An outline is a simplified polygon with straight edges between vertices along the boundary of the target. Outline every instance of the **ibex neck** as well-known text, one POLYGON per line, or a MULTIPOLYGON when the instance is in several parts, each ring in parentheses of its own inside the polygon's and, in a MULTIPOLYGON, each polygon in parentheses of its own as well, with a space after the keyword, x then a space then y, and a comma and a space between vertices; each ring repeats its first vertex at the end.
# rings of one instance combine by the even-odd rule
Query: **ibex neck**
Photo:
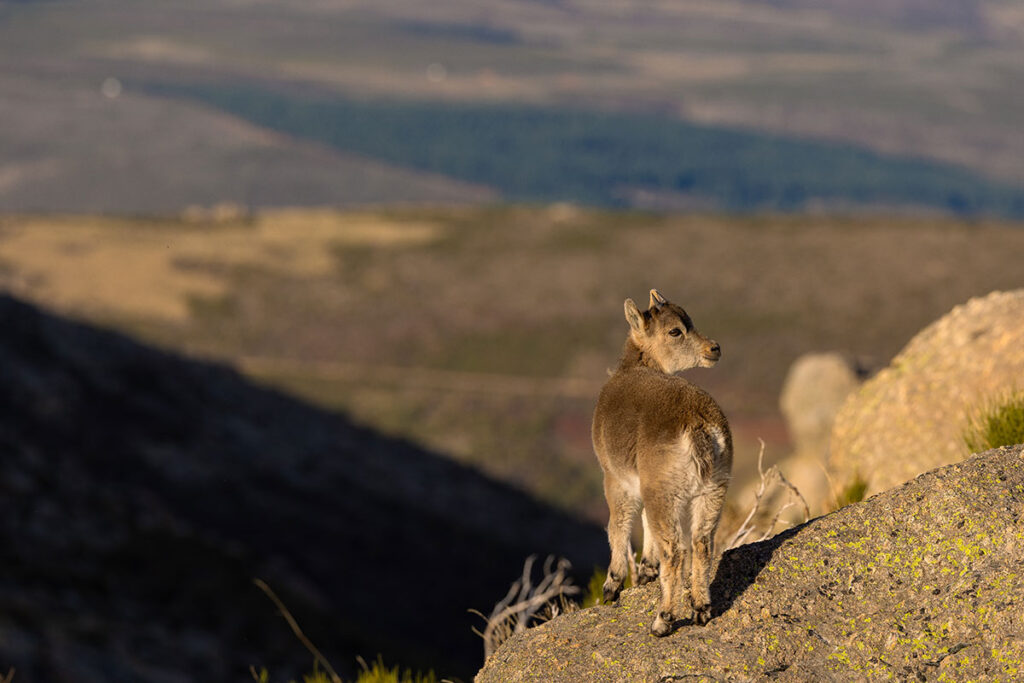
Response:
POLYGON ((655 360, 647 354, 629 337, 625 343, 618 370, 623 371, 638 367, 646 367, 663 373, 663 370, 655 360))

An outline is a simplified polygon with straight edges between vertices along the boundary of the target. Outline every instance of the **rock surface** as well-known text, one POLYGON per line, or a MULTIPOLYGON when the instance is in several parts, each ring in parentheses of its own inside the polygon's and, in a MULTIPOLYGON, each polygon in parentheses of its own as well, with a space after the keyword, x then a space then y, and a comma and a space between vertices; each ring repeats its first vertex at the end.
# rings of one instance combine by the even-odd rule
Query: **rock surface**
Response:
POLYGON ((869 494, 886 490, 930 469, 962 459, 968 454, 962 438, 970 415, 1008 391, 1024 389, 1024 289, 1007 292, 997 292, 968 301, 918 333, 884 370, 869 381, 841 407, 833 429, 829 464, 840 485, 859 476, 867 481, 869 494))
POLYGON ((668 637, 657 639, 647 633, 660 592, 656 584, 626 591, 618 604, 575 611, 510 639, 493 655, 476 679, 478 683, 516 683, 522 681, 839 681, 885 679, 904 680, 1017 680, 1024 676, 1024 446, 992 450, 926 474, 901 487, 811 521, 768 540, 735 549, 724 556, 711 594, 718 615, 705 627, 685 625, 668 637))
POLYGON ((227 368, 147 348, 122 336, 67 321, 0 295, 0 678, 14 665, 17 681, 251 681, 248 666, 268 666, 272 680, 290 680, 312 670, 312 659, 252 580, 260 576, 280 595, 307 633, 344 676, 353 677, 356 655, 411 667, 432 667, 441 675, 465 676, 478 669, 483 650, 467 608, 488 610, 518 575, 527 554, 560 553, 587 569, 607 554, 604 533, 595 526, 582 524, 478 473, 413 446, 357 427, 347 420, 254 385, 227 368))

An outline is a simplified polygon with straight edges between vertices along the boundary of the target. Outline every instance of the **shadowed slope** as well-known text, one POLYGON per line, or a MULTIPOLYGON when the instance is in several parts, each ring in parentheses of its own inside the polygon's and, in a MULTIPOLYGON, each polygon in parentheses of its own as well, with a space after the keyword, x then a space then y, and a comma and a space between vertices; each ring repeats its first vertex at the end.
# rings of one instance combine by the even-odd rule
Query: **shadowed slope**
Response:
POLYGON ((467 607, 486 608, 503 593, 528 553, 560 553, 586 569, 606 552, 602 532, 542 506, 518 492, 432 454, 354 426, 345 419, 250 384, 231 370, 144 347, 125 337, 63 320, 7 297, 0 297, 0 542, 0 667, 14 665, 23 680, 239 680, 250 664, 271 666, 275 680, 311 668, 310 659, 250 580, 259 575, 278 591, 310 636, 343 672, 358 653, 461 675, 477 667, 481 650, 467 607))

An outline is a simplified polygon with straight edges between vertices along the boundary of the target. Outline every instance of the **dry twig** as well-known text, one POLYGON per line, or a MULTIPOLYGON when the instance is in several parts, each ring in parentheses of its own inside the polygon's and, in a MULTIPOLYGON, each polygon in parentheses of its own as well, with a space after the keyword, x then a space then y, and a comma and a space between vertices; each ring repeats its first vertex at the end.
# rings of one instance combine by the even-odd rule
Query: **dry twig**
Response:
POLYGON ((487 621, 483 631, 472 630, 484 639, 485 661, 511 635, 522 632, 531 626, 550 620, 562 612, 570 611, 577 606, 566 598, 579 593, 581 589, 574 585, 567 573, 571 566, 568 560, 560 558, 553 569, 554 557, 549 555, 544 564, 542 580, 535 587, 532 582, 532 569, 536 557, 531 555, 525 562, 521 578, 515 581, 504 598, 495 604, 490 615, 486 616, 476 610, 468 610, 487 621))
POLYGON ((779 509, 759 537, 751 542, 763 541, 770 536, 784 511, 792 507, 798 506, 802 507, 805 522, 810 517, 809 508, 804 498, 798 489, 786 479, 776 465, 771 466, 766 472, 763 468, 763 457, 765 446, 764 441, 759 438, 760 446, 758 458, 758 471, 761 479, 755 494, 755 501, 750 511, 725 548, 731 549, 747 543, 749 538, 757 529, 758 525, 756 520, 763 513, 762 506, 766 492, 776 485, 784 487, 793 498, 779 509))
POLYGON ((823 463, 816 461, 818 466, 824 475, 828 483, 829 488, 829 492, 832 498, 833 510, 837 510, 842 506, 839 497, 839 488, 826 467, 823 463))
POLYGON ((257 577, 254 582, 274 603, 298 639, 313 655, 316 661, 320 663, 330 676, 332 683, 343 683, 341 678, 335 671, 329 662, 305 635, 290 612, 267 584, 257 577))

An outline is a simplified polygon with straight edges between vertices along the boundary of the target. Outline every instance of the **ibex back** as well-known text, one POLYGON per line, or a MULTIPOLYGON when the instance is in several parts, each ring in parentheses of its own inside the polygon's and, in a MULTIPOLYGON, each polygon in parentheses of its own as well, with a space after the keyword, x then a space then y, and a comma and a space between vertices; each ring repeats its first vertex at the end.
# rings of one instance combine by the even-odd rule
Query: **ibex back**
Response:
POLYGON ((630 540, 632 526, 642 509, 644 540, 638 580, 641 585, 661 576, 661 608, 650 629, 655 636, 669 635, 677 621, 691 617, 695 623, 706 624, 711 614, 710 585, 716 565, 714 538, 731 472, 732 440, 727 418, 708 393, 673 373, 693 367, 712 367, 722 355, 718 343, 699 334, 686 312, 652 289, 649 310, 641 312, 630 298, 625 301, 625 313, 630 329, 620 364, 601 391, 593 419, 592 435, 595 452, 604 472, 604 489, 610 512, 608 531, 612 557, 604 587, 604 601, 616 600, 627 576, 636 571, 630 540))

